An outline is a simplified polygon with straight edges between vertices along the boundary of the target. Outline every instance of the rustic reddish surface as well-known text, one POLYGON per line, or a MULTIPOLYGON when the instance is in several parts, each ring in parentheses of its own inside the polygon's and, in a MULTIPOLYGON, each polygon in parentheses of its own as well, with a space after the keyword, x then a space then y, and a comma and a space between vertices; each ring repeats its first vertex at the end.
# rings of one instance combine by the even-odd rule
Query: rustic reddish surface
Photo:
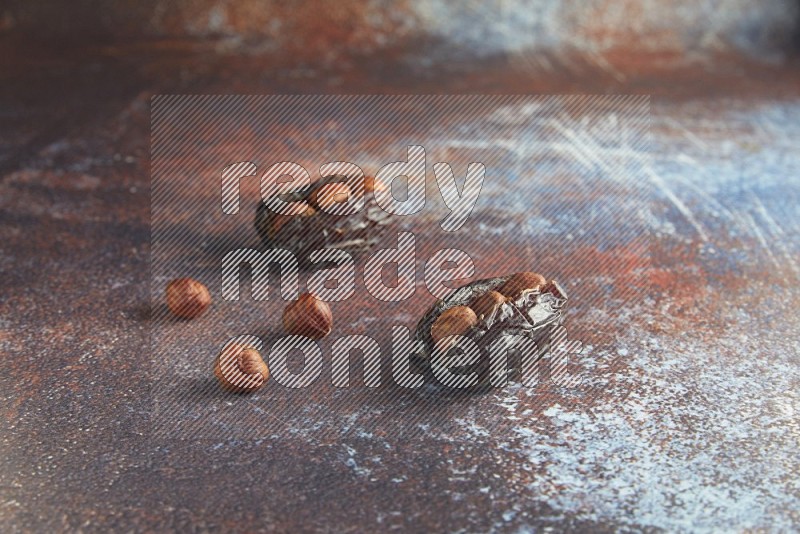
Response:
MULTIPOLYGON (((0 522, 9 530, 259 530, 368 530, 398 525, 419 530, 484 530, 542 526, 603 531, 630 524, 623 508, 617 517, 599 513, 594 517, 552 499, 535 499, 548 465, 529 468, 510 445, 516 425, 492 399, 432 398, 393 390, 331 398, 331 388, 319 388, 310 396, 272 392, 276 411, 306 408, 323 423, 321 431, 308 435, 274 420, 276 438, 218 440, 172 438, 152 431, 153 391, 148 338, 153 317, 149 300, 149 98, 157 93, 387 93, 394 92, 479 93, 651 93, 655 116, 693 118, 681 105, 697 101, 709 120, 716 118, 715 107, 702 105, 725 97, 733 110, 758 110, 761 104, 798 105, 800 72, 792 62, 772 67, 731 56, 717 57, 715 67, 647 68, 620 50, 613 59, 626 81, 588 66, 583 73, 522 73, 501 59, 443 65, 450 75, 443 77, 412 63, 396 62, 414 51, 367 58, 352 54, 330 66, 298 69, 293 58, 210 53, 206 44, 178 39, 52 50, 6 35, 0 42, 1 155, 0 210, 0 296, 0 412, 6 427, 0 438, 0 522), (492 438, 468 433, 454 421, 465 417, 490 429, 492 438), (352 413, 369 435, 330 427, 352 413)), ((757 233, 735 232, 712 213, 717 209, 708 198, 681 191, 706 234, 703 240, 669 200, 655 192, 652 208, 659 222, 674 225, 674 232, 654 230, 648 258, 609 238, 608 249, 574 249, 570 264, 576 273, 597 269, 614 281, 613 291, 638 283, 650 297, 641 316, 614 319, 583 342, 613 350, 628 328, 665 343, 690 336, 704 352, 726 358, 726 365, 768 373, 767 360, 773 357, 797 366, 798 303, 796 260, 798 227, 789 202, 798 196, 796 168, 785 162, 785 181, 760 199, 782 226, 763 248, 757 233), (726 342, 742 330, 755 335, 734 346, 726 342)), ((510 237, 478 266, 485 275, 501 274, 520 259, 518 243, 510 237)), ((541 433, 557 441, 560 430, 541 416, 557 402, 547 395, 525 417, 541 421, 541 433)), ((654 132, 663 150, 677 152, 683 133, 666 122, 654 132)), ((798 498, 787 477, 786 498, 774 504, 783 526, 800 524, 787 507, 798 498)), ((665 427, 664 443, 690 435, 706 422, 701 411, 697 420, 684 420, 686 435, 665 427)), ((357 305, 362 314, 380 316, 387 310, 367 297, 357 305)), ((761 441, 743 442, 738 454, 760 459, 761 441)), ((663 353, 688 364, 697 354, 666 346, 663 353)), ((404 311, 415 318, 430 302, 421 294, 404 311)), ((202 336, 202 323, 178 324, 185 337, 202 336)), ((628 385, 599 399, 613 404, 636 388, 628 385)), ((703 390, 689 391, 681 402, 702 407, 703 390)), ((586 280, 587 291, 602 291, 603 280, 586 280)), ((746 126, 732 123, 729 137, 736 138, 746 126)), ((781 117, 765 117, 780 133, 781 117)), ((758 182, 743 178, 744 193, 758 182)), ((575 321, 593 310, 575 310, 575 321)), ((690 379, 677 369, 673 380, 690 379)), ((634 528, 659 525, 633 521, 634 528)))

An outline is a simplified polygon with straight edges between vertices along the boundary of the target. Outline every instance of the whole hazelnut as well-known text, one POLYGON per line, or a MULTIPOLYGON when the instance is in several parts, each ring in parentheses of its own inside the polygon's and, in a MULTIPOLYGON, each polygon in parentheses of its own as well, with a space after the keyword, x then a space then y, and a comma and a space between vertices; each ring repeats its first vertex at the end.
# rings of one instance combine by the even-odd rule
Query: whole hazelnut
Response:
POLYGON ((438 343, 442 339, 454 335, 463 335, 471 328, 477 324, 478 320, 476 314, 470 307, 464 306, 455 306, 444 311, 434 322, 431 328, 431 335, 434 343, 438 343))
POLYGON ((341 203, 345 203, 349 201, 351 192, 350 188, 346 183, 338 182, 332 182, 320 187, 312 192, 309 200, 312 204, 320 209, 327 210, 341 203))
POLYGON ((521 293, 527 290, 539 289, 546 284, 546 279, 540 274, 532 272, 523 272, 514 274, 497 290, 502 294, 512 299, 517 299, 521 293))
POLYGON ((231 344, 226 347, 215 360, 214 373, 222 385, 227 389, 239 392, 253 391, 263 386, 269 376, 269 371, 259 352, 253 347, 231 344))
POLYGON ((367 177, 365 180, 365 192, 370 193, 368 192, 373 192, 376 190, 381 191, 385 189, 381 182, 377 182, 374 177, 367 177))
POLYGON ((311 293, 304 293, 295 301, 289 304, 284 310, 282 318, 284 328, 287 333, 294 335, 299 335, 314 339, 321 339, 331 332, 333 321, 331 310, 327 303, 316 298, 311 293))
POLYGON ((478 318, 482 319, 486 317, 490 317, 507 299, 504 295, 496 291, 488 291, 476 299, 470 306, 474 311, 478 318))
POLYGON ((195 318, 203 314, 209 306, 211 302, 211 297, 209 292, 205 285, 198 281, 187 277, 172 280, 166 287, 166 297, 167 305, 173 314, 180 318, 191 319, 195 318))

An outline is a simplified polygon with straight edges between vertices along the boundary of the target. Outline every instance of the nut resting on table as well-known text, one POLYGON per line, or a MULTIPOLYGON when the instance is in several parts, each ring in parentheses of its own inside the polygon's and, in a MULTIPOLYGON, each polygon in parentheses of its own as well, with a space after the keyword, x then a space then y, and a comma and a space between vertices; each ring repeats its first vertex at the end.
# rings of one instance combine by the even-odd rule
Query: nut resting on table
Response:
MULTIPOLYGON (((225 389, 238 392, 247 392, 254 391, 262 387, 269 377, 269 371, 259 352, 255 348, 238 344, 230 344, 216 357, 214 365, 214 374, 225 389)), ((302 336, 317 340, 326 336, 331 332, 333 324, 333 316, 328 304, 309 293, 303 293, 297 300, 287 304, 282 316, 283 329, 289 334, 302 336)), ((165 293, 168 307, 179 318, 192 319, 202 315, 210 305, 211 298, 207 288, 201 283, 191 278, 185 277, 172 280, 167 286, 165 293)))
MULTIPOLYGON (((475 281, 460 288, 428 310, 418 324, 416 334, 420 363, 426 365, 430 363, 430 358, 437 350, 444 353, 453 347, 461 336, 468 338, 484 353, 493 350, 509 350, 521 347, 521 340, 530 340, 536 344, 538 354, 525 357, 536 357, 549 348, 550 336, 554 329, 563 323, 568 295, 555 280, 547 281, 542 275, 532 272, 522 272, 509 276, 475 281)), ((482 383, 488 380, 488 358, 480 358, 478 362, 463 370, 468 372, 477 371, 482 383)), ((519 370, 519 361, 509 361, 508 376, 519 370)))
POLYGON ((299 296, 298 300, 291 303, 284 309, 282 319, 284 330, 289 334, 302 336, 317 340, 326 336, 332 331, 333 321, 331 309, 327 303, 314 297, 309 293, 305 293, 299 296))
POLYGON ((211 297, 209 292, 205 285, 198 281, 188 277, 173 279, 166 287, 166 298, 167 306, 174 315, 180 318, 187 319, 193 319, 203 314, 207 309, 211 302, 211 297))
POLYGON ((255 348, 236 344, 229 344, 217 357, 214 364, 214 373, 224 388, 236 392, 247 392, 254 391, 262 387, 269 377, 269 371, 259 352, 255 348))

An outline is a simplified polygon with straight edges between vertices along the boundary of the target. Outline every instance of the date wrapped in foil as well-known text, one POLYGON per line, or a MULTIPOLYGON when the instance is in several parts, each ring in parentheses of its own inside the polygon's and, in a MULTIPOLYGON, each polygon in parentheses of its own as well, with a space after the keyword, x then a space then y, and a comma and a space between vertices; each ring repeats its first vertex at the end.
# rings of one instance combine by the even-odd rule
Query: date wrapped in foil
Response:
POLYGON ((436 341, 432 333, 439 318, 448 311, 479 308, 473 319, 474 324, 458 334, 473 341, 481 352, 476 362, 456 368, 452 371, 464 374, 477 373, 479 385, 486 386, 491 382, 495 385, 518 376, 524 365, 532 363, 550 349, 552 334, 564 322, 568 297, 562 287, 554 280, 537 284, 532 287, 519 287, 509 292, 510 285, 514 285, 514 277, 530 273, 520 273, 513 275, 475 281, 455 290, 445 299, 437 301, 424 315, 416 327, 415 340, 417 347, 416 369, 430 370, 431 359, 436 349, 436 341), (503 375, 492 378, 491 355, 505 353, 505 365, 500 371, 503 375), (481 302, 490 293, 498 296, 498 302, 487 312, 481 302))
POLYGON ((286 249, 296 254, 301 263, 307 261, 308 253, 314 250, 333 248, 355 252, 369 249, 379 241, 392 217, 377 204, 372 193, 372 179, 365 180, 363 207, 356 213, 345 215, 329 213, 319 205, 317 194, 324 185, 340 183, 356 189, 353 179, 343 175, 330 175, 300 191, 279 196, 285 202, 307 201, 309 208, 304 214, 290 216, 278 214, 269 209, 267 202, 262 201, 256 211, 254 226, 266 247, 286 249))

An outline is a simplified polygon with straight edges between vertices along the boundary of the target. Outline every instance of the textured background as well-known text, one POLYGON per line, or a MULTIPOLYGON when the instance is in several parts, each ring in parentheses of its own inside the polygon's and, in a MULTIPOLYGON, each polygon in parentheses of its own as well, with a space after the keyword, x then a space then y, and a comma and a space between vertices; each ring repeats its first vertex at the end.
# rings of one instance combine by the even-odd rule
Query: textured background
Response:
MULTIPOLYGON (((276 430, 265 416, 317 437, 344 432, 354 416, 370 431, 378 427, 396 437, 414 429, 413 419, 402 418, 389 425, 368 420, 408 401, 421 420, 436 426, 446 423, 436 411, 441 396, 430 377, 424 391, 404 391, 391 381, 392 326, 404 326, 411 332, 434 300, 425 283, 425 265, 436 252, 449 247, 465 251, 476 265, 472 280, 534 269, 562 282, 570 297, 568 333, 599 350, 614 348, 613 341, 598 335, 607 321, 594 312, 615 316, 642 302, 649 290, 650 236, 645 213, 650 207, 652 184, 645 164, 649 137, 649 98, 645 96, 549 96, 383 96, 367 97, 302 95, 298 97, 160 97, 153 101, 151 169, 152 177, 151 295, 153 306, 151 357, 157 382, 153 388, 152 437, 174 436, 222 439, 271 436, 276 430), (369 294, 364 286, 366 254, 357 254, 356 292, 349 300, 333 303, 335 331, 319 343, 327 363, 335 340, 349 334, 368 334, 382 346, 383 390, 378 392, 362 387, 340 392, 331 385, 330 363, 313 386, 298 392, 278 386, 261 391, 244 402, 221 394, 206 365, 233 335, 260 335, 268 347, 282 333, 280 317, 284 305, 276 272, 272 273, 268 300, 254 301, 250 295, 250 276, 241 275, 240 300, 225 301, 220 297, 222 257, 239 248, 264 249, 252 224, 259 198, 259 176, 275 161, 296 161, 316 177, 321 163, 338 159, 357 163, 371 176, 383 165, 407 157, 407 142, 425 147, 427 183, 424 209, 413 215, 397 216, 375 248, 397 247, 399 231, 415 234, 415 292, 408 300, 387 303, 369 294), (456 232, 445 232, 439 227, 447 212, 431 168, 437 161, 447 161, 461 181, 470 162, 483 162, 487 174, 473 216, 456 232), (203 321, 177 321, 165 313, 163 292, 168 280, 187 273, 204 281, 219 298, 203 321), (220 172, 229 162, 248 159, 259 167, 258 176, 241 179, 239 213, 227 216, 220 208, 220 172), (613 285, 600 271, 616 273, 613 285)), ((615 369, 593 370, 585 391, 576 392, 579 404, 589 404, 615 369)), ((536 398, 557 393, 542 387, 529 393, 536 398)), ((301 292, 312 271, 300 271, 301 292)))
MULTIPOLYGON (((4 530, 374 530, 380 528, 516 531, 549 526, 561 529, 786 530, 800 529, 798 315, 800 168, 800 72, 798 68, 798 5, 794 2, 631 2, 336 3, 200 2, 39 3, 11 2, 0 8, 0 388, 0 521, 4 530), (646 279, 646 296, 625 314, 610 314, 601 305, 577 311, 567 319, 601 324, 587 348, 597 376, 608 377, 603 396, 588 404, 513 388, 474 399, 369 394, 305 400, 307 419, 277 421, 265 410, 263 423, 274 431, 255 439, 189 439, 152 434, 154 376, 148 348, 152 314, 149 301, 149 168, 150 96, 163 93, 282 93, 594 93, 651 94, 651 160, 646 172, 649 201, 641 209, 651 239, 647 254, 623 251, 618 235, 574 255, 582 286, 614 293, 633 279, 646 279), (336 402, 337 417, 325 418, 323 402, 336 402)), ((554 214, 526 222, 499 200, 475 215, 497 243, 496 267, 536 255, 519 228, 535 239, 560 226, 554 214)), ((388 312, 411 324, 428 303, 388 312)), ((203 323, 185 323, 187 336, 203 323)))

